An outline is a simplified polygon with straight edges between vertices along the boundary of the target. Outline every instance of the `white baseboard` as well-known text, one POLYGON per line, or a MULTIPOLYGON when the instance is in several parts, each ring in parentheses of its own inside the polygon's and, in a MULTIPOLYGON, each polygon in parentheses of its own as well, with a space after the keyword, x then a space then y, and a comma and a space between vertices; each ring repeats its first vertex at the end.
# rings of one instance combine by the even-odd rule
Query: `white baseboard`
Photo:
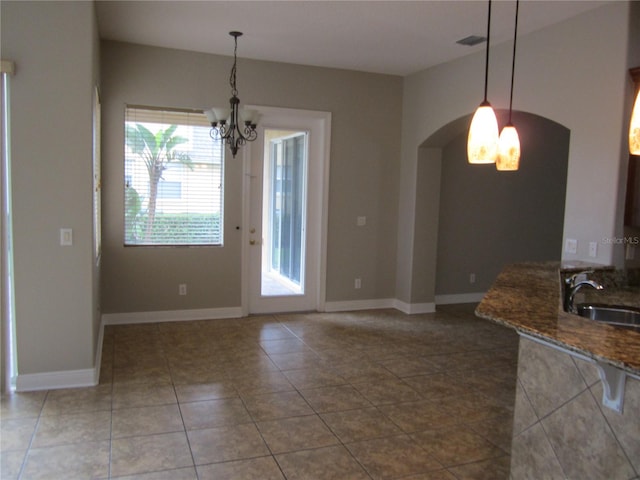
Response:
POLYGON ((103 323, 106 325, 114 325, 133 324, 163 322, 169 322, 199 320, 234 318, 238 318, 242 316, 242 312, 241 307, 230 307, 226 308, 220 308, 198 309, 145 312, 118 313, 103 314, 103 323))
MULTIPOLYGON (((20 392, 53 389, 84 387, 94 386, 98 384, 100 371, 105 325, 117 325, 162 322, 199 320, 233 318, 240 318, 242 314, 241 306, 224 308, 179 310, 167 311, 103 314, 101 321, 96 348, 95 367, 86 369, 48 372, 18 375, 16 379, 16 391, 20 392)), ((434 313, 438 304, 472 303, 480 301, 485 293, 474 293, 435 296, 435 302, 411 304, 390 298, 379 299, 325 302, 325 312, 351 311, 388 308, 394 308, 407 314, 434 313)))
POLYGON ((17 392, 33 391, 55 389, 87 387, 98 385, 99 381, 103 342, 104 338, 104 319, 102 319, 99 328, 94 367, 86 369, 46 372, 31 374, 17 374, 15 386, 17 392))
POLYGON ((455 304, 466 303, 471 303, 480 302, 483 298, 486 292, 478 292, 474 293, 457 294, 439 295, 435 295, 435 305, 455 304))
POLYGON ((395 308, 395 299, 370 299, 368 300, 335 301, 326 301, 324 310, 327 312, 351 311, 362 310, 386 308, 395 308))
MULTIPOLYGON (((324 311, 328 312, 351 311, 386 308, 394 308, 407 314, 434 313, 437 304, 447 304, 479 302, 483 297, 485 292, 436 296, 435 302, 419 303, 407 303, 393 298, 338 301, 325 301, 324 311)), ((102 325, 117 325, 147 323, 214 319, 237 318, 242 318, 242 307, 227 307, 223 308, 195 309, 147 312, 138 312, 103 314, 102 325)))
POLYGON ((432 302, 422 303, 409 303, 403 302, 399 300, 395 300, 394 307, 395 308, 406 314, 412 314, 433 313, 437 310, 435 308, 436 304, 432 302))
POLYGON ((393 308, 407 314, 431 313, 435 312, 435 303, 430 303, 410 304, 391 298, 381 299, 357 300, 347 301, 325 302, 325 311, 330 312, 350 311, 374 309, 389 308, 393 308))
POLYGON ((96 368, 90 368, 88 369, 74 370, 28 374, 19 374, 16 378, 16 391, 21 392, 54 389, 83 387, 96 386, 96 368))

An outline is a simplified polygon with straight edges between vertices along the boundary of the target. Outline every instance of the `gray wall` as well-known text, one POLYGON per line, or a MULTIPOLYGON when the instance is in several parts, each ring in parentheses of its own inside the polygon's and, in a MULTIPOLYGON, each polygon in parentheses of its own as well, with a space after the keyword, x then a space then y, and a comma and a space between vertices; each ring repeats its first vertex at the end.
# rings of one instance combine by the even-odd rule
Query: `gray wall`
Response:
POLYGON ((19 374, 88 369, 94 366, 99 319, 95 289, 98 271, 93 253, 92 122, 92 96, 98 73, 97 63, 96 28, 93 2, 18 2, 2 1, 1 6, 2 58, 16 62, 16 74, 11 80, 11 126, 14 260, 15 274, 15 308, 18 366, 19 374), (73 247, 61 247, 59 242, 60 227, 73 228, 73 247))
MULTIPOLYGON (((577 255, 562 255, 567 259, 588 259, 588 243, 612 237, 621 230, 616 217, 620 196, 625 194, 619 187, 621 164, 625 154, 624 132, 628 125, 628 72, 629 50, 637 51, 640 46, 630 42, 630 24, 640 24, 636 15, 632 21, 628 2, 614 2, 545 29, 519 38, 514 108, 550 119, 568 128, 571 132, 564 224, 564 238, 575 238, 579 242, 577 255)), ((438 171, 419 173, 424 142, 442 127, 473 113, 481 100, 484 75, 484 52, 480 50, 476 54, 405 77, 398 219, 397 298, 406 303, 434 302, 435 282, 432 276, 415 274, 415 269, 426 265, 434 273, 436 246, 417 244, 415 234, 438 222, 432 204, 438 200, 434 195, 425 212, 419 211, 425 203, 418 203, 418 178, 439 175, 438 171), (432 257, 419 263, 414 260, 422 257, 421 248, 433 252, 432 257)), ((508 106, 512 42, 491 47, 489 99, 496 108, 508 106)), ((614 260, 613 246, 600 242, 596 262, 609 263, 614 260)), ((527 10, 524 3, 521 13, 524 19, 527 10)))
MULTIPOLYGON (((569 141, 569 131, 560 125, 537 116, 513 111, 513 122, 517 127, 523 153, 519 170, 515 172, 498 172, 494 165, 469 165, 466 156, 467 131, 461 132, 443 149, 436 277, 436 296, 487 291, 505 264, 521 261, 559 260, 561 255, 569 141), (476 282, 472 285, 469 280, 469 273, 476 273, 476 282)), ((508 116, 500 112, 498 116, 501 125, 506 122, 508 116)))
MULTIPOLYGON (((228 78, 232 58, 106 41, 102 45, 103 120, 103 244, 102 306, 105 313, 117 313, 231 307, 240 305, 240 235, 234 227, 241 224, 241 163, 230 159, 227 163, 225 199, 225 246, 217 248, 123 248, 123 128, 125 104, 196 108, 227 104, 229 95, 228 78), (177 296, 177 283, 189 284, 189 296, 177 296)), ((249 104, 327 111, 332 113, 326 300, 333 301, 394 297, 398 183, 402 81, 400 77, 247 60, 240 58, 238 62, 238 84, 241 102, 249 104), (356 216, 367 216, 367 227, 356 228, 356 216), (362 289, 354 290, 354 277, 362 277, 362 289)), ((243 42, 251 41, 251 37, 243 37, 243 42)))

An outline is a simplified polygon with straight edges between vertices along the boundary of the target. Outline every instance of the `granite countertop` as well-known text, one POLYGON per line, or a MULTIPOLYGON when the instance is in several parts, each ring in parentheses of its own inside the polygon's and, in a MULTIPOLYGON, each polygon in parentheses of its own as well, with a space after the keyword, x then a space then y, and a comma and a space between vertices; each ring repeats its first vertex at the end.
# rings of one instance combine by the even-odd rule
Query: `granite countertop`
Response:
MULTIPOLYGON (((640 332, 632 329, 616 327, 590 320, 565 312, 562 307, 560 276, 560 262, 543 262, 541 263, 520 263, 507 266, 500 274, 477 308, 475 315, 512 328, 517 331, 624 370, 640 377, 640 332)), ((640 306, 640 288, 621 287, 611 290, 608 298, 606 290, 597 294, 586 293, 589 300, 602 303, 640 306)))

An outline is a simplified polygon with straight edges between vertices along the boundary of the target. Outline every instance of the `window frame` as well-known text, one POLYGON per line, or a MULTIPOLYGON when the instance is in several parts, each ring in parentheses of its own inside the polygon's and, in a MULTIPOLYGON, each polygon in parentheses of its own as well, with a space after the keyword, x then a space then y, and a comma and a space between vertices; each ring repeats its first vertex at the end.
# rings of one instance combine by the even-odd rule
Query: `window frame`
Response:
MULTIPOLYGON (((124 113, 123 170, 123 246, 129 248, 224 247, 225 173, 225 144, 209 135, 211 127, 203 110, 126 104, 124 113), (205 200, 200 206, 189 206, 183 195, 185 190, 181 183, 181 198, 166 198, 160 192, 160 184, 164 182, 173 183, 174 179, 158 178, 154 219, 156 223, 159 214, 166 218, 184 216, 186 221, 169 221, 165 224, 180 231, 186 224, 187 232, 175 234, 176 238, 171 238, 172 232, 158 239, 148 235, 147 217, 143 215, 148 200, 138 193, 141 183, 146 181, 145 196, 150 197, 149 189, 152 181, 140 155, 133 152, 129 145, 127 128, 141 123, 154 134, 173 125, 179 125, 173 135, 188 137, 189 141, 182 144, 188 152, 186 163, 181 160, 164 160, 162 173, 169 169, 175 172, 177 166, 182 171, 181 175, 189 181, 204 184, 192 187, 192 192, 197 192, 193 204, 205 200), (129 214, 131 205, 128 188, 132 188, 140 202, 136 216, 140 215, 136 225, 131 225, 129 214), (209 232, 200 233, 203 238, 197 238, 199 226, 204 224, 209 232), (173 203, 168 212, 161 209, 167 207, 167 203, 173 203), (200 129, 188 131, 184 128, 196 128, 200 129), (148 128, 156 124, 157 129, 148 128)), ((175 150, 180 151, 180 144, 175 150)))

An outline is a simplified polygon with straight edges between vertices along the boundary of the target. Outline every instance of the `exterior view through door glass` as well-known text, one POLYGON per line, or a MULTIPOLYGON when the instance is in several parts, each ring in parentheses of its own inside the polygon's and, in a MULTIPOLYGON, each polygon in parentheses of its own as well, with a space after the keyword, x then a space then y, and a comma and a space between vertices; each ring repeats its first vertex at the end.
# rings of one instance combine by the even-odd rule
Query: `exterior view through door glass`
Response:
POLYGON ((262 296, 280 296, 305 295, 305 259, 307 207, 307 133, 298 131, 272 130, 265 130, 262 205, 262 239, 261 284, 260 291, 262 296))

